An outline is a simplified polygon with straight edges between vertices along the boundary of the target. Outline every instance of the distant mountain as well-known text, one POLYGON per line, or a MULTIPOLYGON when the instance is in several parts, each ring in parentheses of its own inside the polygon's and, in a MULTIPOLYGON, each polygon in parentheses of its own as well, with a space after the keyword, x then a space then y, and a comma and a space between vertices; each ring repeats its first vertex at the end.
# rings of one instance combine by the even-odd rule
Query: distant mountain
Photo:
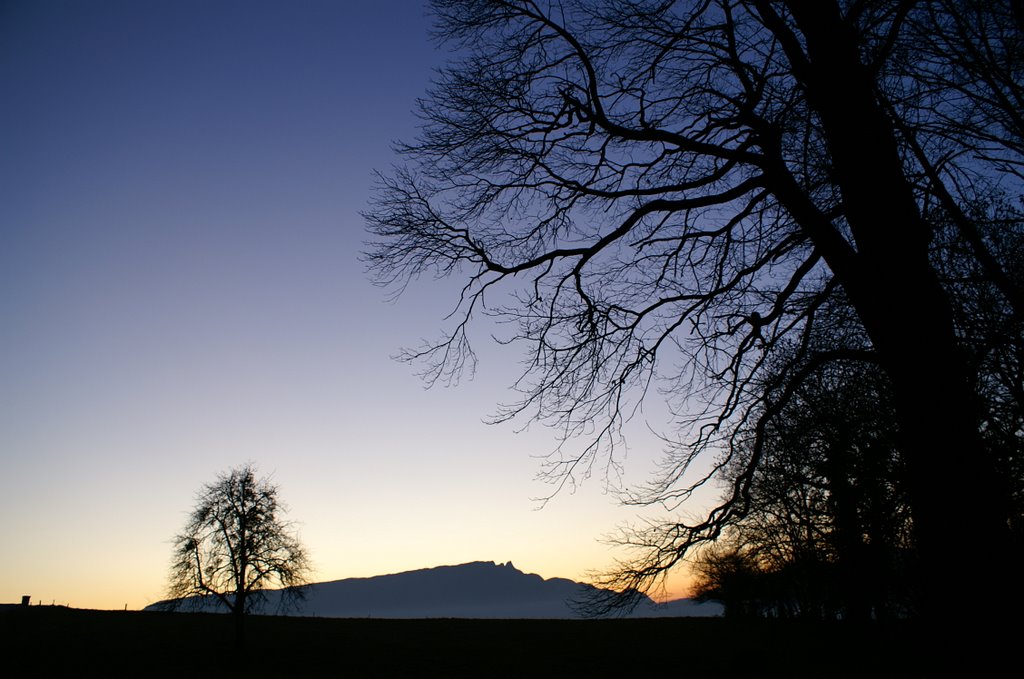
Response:
MULTIPOLYGON (((281 591, 269 591, 263 612, 319 617, 424 618, 564 619, 581 617, 572 605, 596 590, 592 586, 561 578, 542 579, 539 575, 522 573, 510 563, 473 562, 460 565, 444 566, 366 578, 352 578, 310 585, 305 599, 296 610, 286 611, 281 608, 281 591)), ((658 605, 646 597, 630 617, 684 617, 721 615, 721 607, 715 603, 701 604, 685 599, 658 605)), ((182 610, 218 610, 217 602, 192 599, 182 610)), ((145 610, 156 610, 166 601, 149 606, 145 610)))

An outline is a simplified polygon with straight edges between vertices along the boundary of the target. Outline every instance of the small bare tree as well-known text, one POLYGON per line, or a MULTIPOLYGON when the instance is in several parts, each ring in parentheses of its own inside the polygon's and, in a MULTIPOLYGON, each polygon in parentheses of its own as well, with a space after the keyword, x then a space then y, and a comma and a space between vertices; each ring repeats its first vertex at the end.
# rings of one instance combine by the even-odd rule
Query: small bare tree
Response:
POLYGON ((253 465, 247 464, 218 476, 217 481, 203 486, 196 498, 196 503, 183 532, 175 537, 169 589, 170 605, 176 607, 187 601, 200 606, 211 597, 233 614, 240 639, 245 614, 265 604, 265 589, 282 588, 282 602, 294 603, 303 597, 310 567, 306 551, 292 531, 292 524, 282 520, 283 507, 278 500, 278 487, 267 478, 258 478, 253 465))

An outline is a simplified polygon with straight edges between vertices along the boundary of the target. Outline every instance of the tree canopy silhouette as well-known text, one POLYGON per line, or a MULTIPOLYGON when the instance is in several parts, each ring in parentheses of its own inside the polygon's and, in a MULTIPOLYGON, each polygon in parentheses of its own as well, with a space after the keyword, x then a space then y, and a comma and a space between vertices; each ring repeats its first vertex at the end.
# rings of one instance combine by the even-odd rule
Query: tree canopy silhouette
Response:
MULTIPOLYGON (((784 406, 767 421, 761 436, 761 460, 751 482, 748 510, 725 529, 713 548, 702 549, 695 560, 700 597, 723 600, 728 615, 860 620, 905 617, 912 609, 910 518, 906 496, 903 458, 899 450, 888 381, 876 365, 861 361, 834 361, 801 383, 784 406)), ((727 480, 744 471, 746 461, 741 455, 724 472, 727 480)))
POLYGON ((309 563, 305 550, 293 533, 291 524, 283 519, 283 508, 278 501, 278 487, 265 478, 259 478, 253 465, 248 464, 219 475, 214 483, 206 484, 197 494, 195 506, 183 531, 174 538, 174 555, 170 575, 169 594, 173 606, 181 605, 187 599, 198 606, 212 598, 233 614, 240 636, 244 614, 262 606, 264 589, 283 588, 283 601, 302 596, 309 571, 309 563))
POLYGON ((862 361, 878 367, 888 379, 915 545, 921 556, 921 611, 935 618, 944 611, 951 534, 987 546, 989 574, 1007 596, 981 603, 995 608, 1019 601, 1021 389, 1000 376, 1019 375, 1024 298, 1020 263, 1024 169, 1024 10, 1016 0, 722 0, 654 1, 434 0, 438 34, 458 55, 421 103, 422 135, 401 148, 410 163, 385 175, 367 220, 376 238, 367 257, 380 282, 401 287, 425 273, 464 280, 450 333, 407 356, 426 361, 428 380, 454 379, 475 359, 466 329, 476 314, 493 314, 518 328, 509 339, 527 347, 520 400, 502 410, 501 417, 532 416, 559 427, 565 441, 586 441, 557 460, 549 471, 560 484, 585 474, 618 443, 622 426, 644 398, 668 397, 678 417, 679 443, 669 451, 664 473, 629 501, 676 506, 709 480, 726 478, 730 492, 701 521, 668 521, 641 535, 639 556, 607 580, 621 589, 642 589, 749 512, 770 423, 818 373, 839 362, 862 361), (838 305, 852 309, 854 322, 839 335, 819 332, 838 305), (709 472, 694 463, 710 458, 709 472))

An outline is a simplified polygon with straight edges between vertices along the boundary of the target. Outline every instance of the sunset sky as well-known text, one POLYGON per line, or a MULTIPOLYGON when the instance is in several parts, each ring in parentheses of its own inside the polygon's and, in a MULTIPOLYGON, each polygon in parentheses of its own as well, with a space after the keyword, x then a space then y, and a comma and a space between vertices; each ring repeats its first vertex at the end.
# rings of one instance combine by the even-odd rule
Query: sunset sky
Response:
MULTIPOLYGON (((0 3, 0 545, 0 603, 34 599, 91 608, 140 608, 163 597, 172 544, 200 487, 233 466, 252 461, 277 483, 316 566, 314 580, 332 580, 477 560, 510 561, 523 571, 578 579, 624 555, 599 539, 642 513, 619 505, 598 471, 575 493, 563 492, 541 509, 535 499, 552 491, 534 478, 558 440, 546 427, 483 424, 501 402, 512 401, 519 352, 487 342, 489 329, 481 326, 477 378, 450 389, 425 389, 414 368, 390 358, 401 348, 437 335, 453 302, 454 281, 417 281, 397 303, 370 283, 359 256, 367 236, 361 216, 372 193, 373 173, 397 162, 391 143, 416 137, 415 101, 450 54, 429 40, 430 21, 420 0, 375 1, 17 0, 0 3)), ((642 417, 633 423, 624 484, 647 480, 663 448, 642 417)), ((678 578, 673 593, 684 594, 685 578, 678 578)))

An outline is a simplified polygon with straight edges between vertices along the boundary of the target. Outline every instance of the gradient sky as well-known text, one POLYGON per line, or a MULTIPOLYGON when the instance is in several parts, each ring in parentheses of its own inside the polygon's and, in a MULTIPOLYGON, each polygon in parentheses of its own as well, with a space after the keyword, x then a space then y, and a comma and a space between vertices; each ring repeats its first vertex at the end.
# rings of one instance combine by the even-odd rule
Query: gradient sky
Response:
MULTIPOLYGON (((317 567, 314 580, 329 580, 477 560, 512 561, 523 571, 578 579, 624 555, 598 540, 638 513, 620 506, 596 476, 574 494, 562 493, 541 510, 533 499, 551 490, 533 479, 557 439, 539 424, 518 435, 513 425, 484 425, 498 403, 511 400, 518 354, 483 343, 478 377, 455 388, 426 390, 411 366, 390 359, 402 347, 436 335, 453 299, 452 282, 418 282, 395 304, 370 283, 358 258, 366 233, 360 215, 372 191, 372 171, 395 163, 391 142, 416 136, 415 102, 447 55, 428 39, 430 21, 420 0, 373 1, 9 0, 0 3, 0 540, 0 603, 32 599, 95 608, 140 608, 163 597, 172 537, 181 528, 199 487, 231 467, 251 460, 276 481, 317 567)), ((630 441, 626 483, 644 481, 662 448, 638 421, 630 441)))

